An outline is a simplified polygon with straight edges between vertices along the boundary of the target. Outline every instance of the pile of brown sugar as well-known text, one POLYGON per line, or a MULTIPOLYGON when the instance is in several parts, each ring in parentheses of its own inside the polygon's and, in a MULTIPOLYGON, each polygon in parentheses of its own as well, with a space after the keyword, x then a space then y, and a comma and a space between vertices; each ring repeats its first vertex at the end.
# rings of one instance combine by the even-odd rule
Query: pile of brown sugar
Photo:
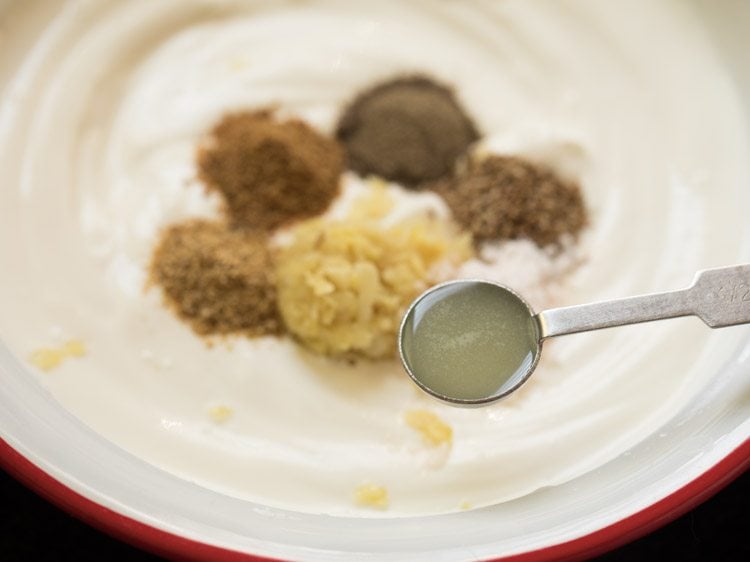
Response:
POLYGON ((195 219, 171 226, 164 231, 152 257, 149 282, 162 286, 165 302, 200 335, 220 335, 240 333, 249 336, 279 334, 283 329, 277 309, 273 270, 265 236, 255 231, 231 230, 224 223, 195 219))
POLYGON ((451 174, 457 160, 479 136, 474 124, 461 107, 450 89, 424 76, 407 76, 388 81, 374 86, 359 94, 343 113, 338 124, 336 135, 346 149, 348 167, 362 175, 375 175, 412 187, 451 174))
POLYGON ((343 164, 343 154, 338 143, 321 135, 301 120, 278 121, 270 110, 227 114, 212 130, 209 140, 198 152, 199 178, 223 196, 229 219, 233 226, 269 231, 297 219, 314 216, 323 212, 339 192, 339 180, 343 164))
POLYGON ((473 234, 475 242, 507 239, 528 238, 541 247, 559 244, 566 235, 575 237, 587 223, 587 213, 582 193, 577 184, 564 181, 549 169, 518 157, 502 156, 489 156, 483 159, 469 162, 468 166, 451 179, 435 183, 431 187, 444 198, 457 221, 473 234))

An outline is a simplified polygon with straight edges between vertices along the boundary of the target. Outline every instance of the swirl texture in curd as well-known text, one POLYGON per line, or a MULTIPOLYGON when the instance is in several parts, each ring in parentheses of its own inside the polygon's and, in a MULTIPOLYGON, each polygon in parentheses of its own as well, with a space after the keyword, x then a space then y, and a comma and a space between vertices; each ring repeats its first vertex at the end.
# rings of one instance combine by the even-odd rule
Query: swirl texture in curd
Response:
MULTIPOLYGON (((286 340, 242 340, 210 349, 160 306, 158 294, 143 292, 146 266, 158 229, 187 216, 216 216, 218 205, 195 180, 194 146, 225 111, 274 104, 329 133, 343 104, 364 86, 402 72, 422 71, 451 84, 486 137, 485 149, 537 158, 580 180, 590 205, 592 227, 585 240, 587 263, 573 275, 563 304, 683 286, 697 269, 748 260, 748 141, 734 87, 696 17, 681 2, 509 2, 176 1, 62 2, 33 43, 20 26, 2 30, 8 53, 0 110, 0 273, 0 337, 21 357, 55 339, 81 338, 89 354, 39 378, 62 404, 91 427, 134 454, 180 476, 238 497, 300 511, 381 516, 446 512, 508 500, 596 468, 656 430, 709 382, 740 339, 740 330, 713 333, 690 319, 573 337, 551 343, 534 378, 513 399, 483 410, 459 410, 433 403, 417 392, 395 363, 344 365, 306 354, 286 340), (435 411, 454 431, 450 450, 428 448, 403 420, 406 410, 435 411), (351 493, 366 481, 389 489, 389 510, 369 511, 353 505, 351 493), (220 425, 208 412, 222 405, 234 414, 220 425)), ((37 4, 25 2, 11 10, 20 22, 37 4)))

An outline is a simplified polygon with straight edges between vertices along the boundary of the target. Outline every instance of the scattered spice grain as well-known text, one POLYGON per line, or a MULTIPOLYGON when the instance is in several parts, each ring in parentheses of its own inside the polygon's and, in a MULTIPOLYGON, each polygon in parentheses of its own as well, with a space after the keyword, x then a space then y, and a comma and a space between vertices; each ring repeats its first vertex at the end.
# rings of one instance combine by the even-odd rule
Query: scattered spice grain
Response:
POLYGON ((223 196, 227 213, 233 226, 268 231, 298 219, 323 213, 339 192, 339 180, 343 165, 343 153, 337 142, 320 134, 301 120, 295 119, 280 121, 268 110, 227 114, 214 128, 207 143, 198 149, 198 170, 200 179, 223 196))
POLYGON ((458 103, 451 89, 423 76, 405 76, 379 84, 359 94, 343 113, 337 127, 337 137, 346 148, 348 167, 362 175, 375 175, 411 187, 452 174, 456 161, 479 136, 474 124, 458 103))
POLYGON ((451 179, 433 183, 430 187, 443 197, 453 213, 456 220, 473 234, 476 243, 493 240, 528 238, 541 247, 560 244, 566 236, 576 237, 587 223, 587 213, 580 187, 574 183, 564 181, 549 169, 518 157, 491 155, 482 159, 470 161, 465 169, 451 179))
POLYGON ((283 330, 277 308, 272 265, 265 236, 254 231, 230 230, 225 223, 195 219, 171 226, 164 231, 153 254, 150 270, 150 282, 162 287, 166 304, 175 310, 179 317, 188 322, 195 332, 204 336, 240 333, 251 337, 278 334, 283 330))

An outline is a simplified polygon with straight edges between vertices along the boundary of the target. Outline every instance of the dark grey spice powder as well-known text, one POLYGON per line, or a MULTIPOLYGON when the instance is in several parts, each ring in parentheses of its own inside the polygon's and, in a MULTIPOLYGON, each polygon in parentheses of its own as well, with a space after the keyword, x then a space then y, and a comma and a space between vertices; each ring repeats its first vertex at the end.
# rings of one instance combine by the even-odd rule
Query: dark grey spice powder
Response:
POLYGON ((408 76, 381 83, 359 94, 343 113, 338 124, 336 135, 345 148, 348 167, 362 175, 375 175, 412 187, 451 174, 457 160, 479 136, 474 124, 461 107, 450 89, 424 76, 408 76))

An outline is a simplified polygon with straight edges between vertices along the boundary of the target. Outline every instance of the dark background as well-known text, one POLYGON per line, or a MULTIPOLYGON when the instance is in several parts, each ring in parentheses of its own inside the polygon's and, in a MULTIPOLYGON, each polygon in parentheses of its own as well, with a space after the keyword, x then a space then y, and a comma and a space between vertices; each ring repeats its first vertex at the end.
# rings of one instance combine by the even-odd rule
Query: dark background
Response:
MULTIPOLYGON (((91 528, 52 506, 0 470, 0 562, 90 561, 127 560, 137 562, 154 562, 160 559, 111 538, 91 528)), ((748 490, 750 483, 750 471, 706 502, 682 517, 650 535, 595 560, 602 562, 656 560, 679 561, 750 561, 750 506, 748 490)))

